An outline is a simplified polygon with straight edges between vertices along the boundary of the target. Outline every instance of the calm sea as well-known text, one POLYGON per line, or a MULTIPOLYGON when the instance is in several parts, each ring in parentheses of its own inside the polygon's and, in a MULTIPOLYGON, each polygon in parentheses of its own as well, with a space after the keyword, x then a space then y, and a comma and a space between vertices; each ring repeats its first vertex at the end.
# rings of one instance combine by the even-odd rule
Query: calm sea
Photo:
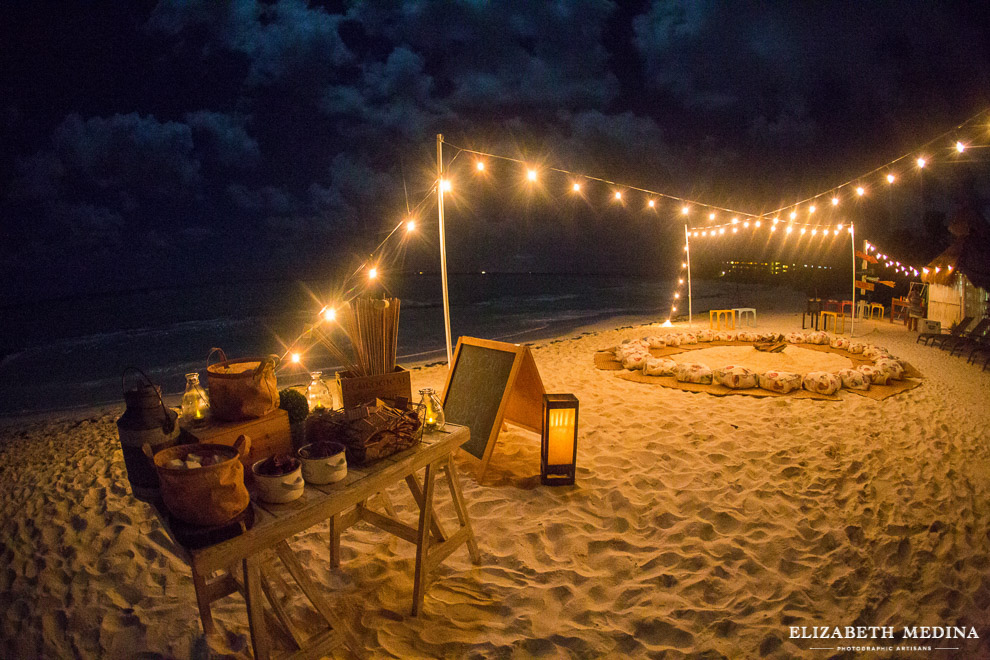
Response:
MULTIPOLYGON (((186 372, 204 370, 210 347, 221 346, 231 358, 281 353, 321 308, 313 297, 327 282, 263 282, 142 290, 9 306, 3 309, 5 342, 0 348, 0 415, 63 409, 121 401, 121 374, 126 367, 140 367, 168 393, 181 393, 186 372)), ((634 314, 666 316, 672 291, 670 282, 629 277, 517 274, 470 274, 449 277, 452 337, 468 336, 526 342, 559 335, 609 317, 634 314)), ((407 275, 391 283, 390 293, 402 299, 398 350, 400 364, 445 360, 441 284, 436 275, 407 275)), ((307 367, 332 370, 334 363, 319 347, 306 356, 307 367)), ((279 384, 296 384, 306 378, 299 368, 279 371, 279 384)), ((695 287, 696 309, 700 309, 718 286, 700 284, 695 287)))

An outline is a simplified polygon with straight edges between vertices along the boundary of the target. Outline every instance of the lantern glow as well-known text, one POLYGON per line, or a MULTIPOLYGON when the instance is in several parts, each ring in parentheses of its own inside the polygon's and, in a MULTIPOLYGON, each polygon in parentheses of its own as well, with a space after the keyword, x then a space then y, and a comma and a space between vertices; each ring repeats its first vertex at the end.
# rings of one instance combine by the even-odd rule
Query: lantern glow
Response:
POLYGON ((541 482, 545 485, 572 485, 575 481, 579 400, 572 394, 543 394, 544 414, 541 444, 541 482))

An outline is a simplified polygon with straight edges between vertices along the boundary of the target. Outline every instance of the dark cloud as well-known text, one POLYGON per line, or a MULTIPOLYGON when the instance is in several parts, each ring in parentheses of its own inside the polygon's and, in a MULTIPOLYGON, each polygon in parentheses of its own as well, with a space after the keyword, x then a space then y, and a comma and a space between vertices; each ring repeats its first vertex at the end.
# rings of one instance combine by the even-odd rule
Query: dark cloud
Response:
MULTIPOLYGON (((990 103, 990 52, 987 18, 956 3, 779 3, 551 1, 354 3, 342 9, 303 0, 161 0, 153 8, 137 4, 113 11, 96 6, 61 25, 61 13, 46 6, 3 9, 0 25, 17 38, 18 48, 6 50, 0 73, 15 83, 0 113, 0 128, 17 138, 0 158, 4 195, 0 209, 9 222, 0 249, 9 264, 37 262, 54 269, 76 244, 116 264, 113 254, 201 250, 225 236, 268 249, 290 266, 329 243, 344 252, 390 223, 411 202, 430 189, 437 132, 452 142, 549 163, 626 183, 740 208, 772 206, 868 170, 990 103), (51 52, 38 25, 57 25, 59 53, 51 52), (69 54, 106 39, 81 62, 69 54), (75 85, 78 76, 98 82, 75 85)), ((462 210, 472 213, 478 236, 517 235, 516 253, 531 235, 532 210, 480 195, 462 210)), ((581 260, 576 229, 566 252, 581 260)))

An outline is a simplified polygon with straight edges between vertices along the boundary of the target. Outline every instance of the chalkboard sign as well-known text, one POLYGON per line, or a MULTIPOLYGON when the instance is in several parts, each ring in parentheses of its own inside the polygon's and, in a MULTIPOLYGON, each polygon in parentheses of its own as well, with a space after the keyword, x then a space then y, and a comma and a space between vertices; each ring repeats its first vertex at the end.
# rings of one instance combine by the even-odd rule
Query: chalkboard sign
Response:
POLYGON ((542 402, 543 386, 529 349, 524 346, 467 337, 460 337, 442 396, 442 404, 447 422, 469 426, 470 438, 461 446, 466 452, 482 462, 479 477, 487 465, 503 419, 539 433, 542 422, 542 402))

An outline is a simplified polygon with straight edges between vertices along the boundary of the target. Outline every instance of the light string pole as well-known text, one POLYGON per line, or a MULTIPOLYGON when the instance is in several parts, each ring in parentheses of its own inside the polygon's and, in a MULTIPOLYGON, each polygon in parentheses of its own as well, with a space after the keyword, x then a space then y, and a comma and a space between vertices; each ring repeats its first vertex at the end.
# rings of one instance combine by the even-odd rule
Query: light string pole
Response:
POLYGON ((685 223, 684 227, 685 231, 685 262, 687 266, 688 303, 689 307, 689 327, 693 327, 692 289, 691 278, 691 268, 690 245, 688 225, 685 223))
POLYGON ((451 334, 448 286, 445 243, 445 232, 443 198, 445 185, 442 155, 443 135, 437 133, 437 197, 441 272, 445 334, 448 369, 453 367, 453 358, 451 334))
POLYGON ((850 222, 849 231, 851 244, 852 260, 852 281, 853 279, 852 292, 851 325, 850 330, 850 339, 854 338, 856 311, 856 291, 857 287, 856 270, 856 259, 855 238, 854 223, 850 222))

